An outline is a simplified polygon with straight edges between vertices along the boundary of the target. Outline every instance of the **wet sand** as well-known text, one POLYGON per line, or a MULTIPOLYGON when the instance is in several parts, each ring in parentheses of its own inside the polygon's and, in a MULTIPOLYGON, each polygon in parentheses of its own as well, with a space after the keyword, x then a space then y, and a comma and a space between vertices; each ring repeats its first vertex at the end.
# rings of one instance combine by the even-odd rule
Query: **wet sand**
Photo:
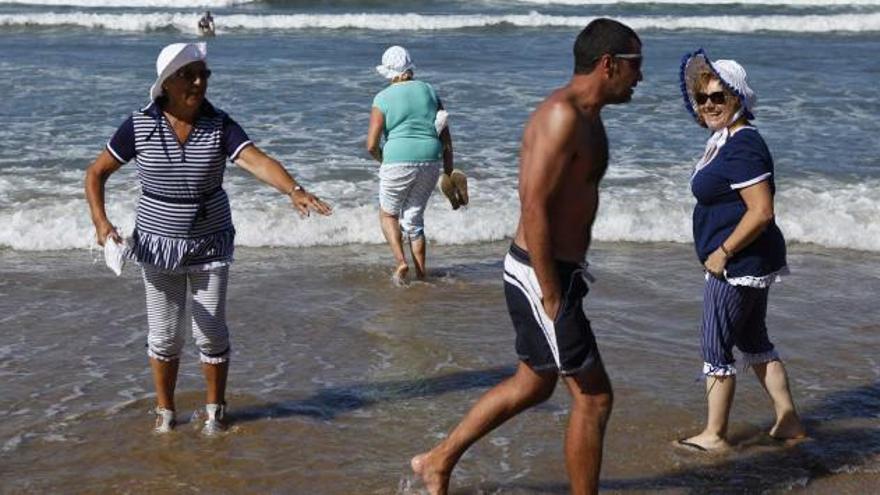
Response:
MULTIPOLYGON (((151 435, 152 388, 146 361, 143 291, 137 270, 129 269, 117 279, 87 251, 31 253, 0 250, 0 493, 265 493, 374 494, 419 492, 407 468, 409 458, 441 439, 480 394, 514 370, 513 332, 504 306, 500 272, 505 243, 475 246, 442 246, 431 249, 432 279, 403 289, 390 286, 388 256, 381 246, 305 249, 239 249, 232 275, 228 310, 234 353, 228 389, 232 429, 218 438, 203 438, 189 415, 202 404, 202 383, 193 346, 188 342, 178 387, 179 429, 166 436, 151 435)), ((723 456, 702 456, 672 449, 670 441, 700 429, 705 411, 699 373, 700 272, 689 246, 670 244, 598 244, 590 258, 597 279, 585 304, 615 389, 615 405, 606 442, 601 488, 609 493, 741 493, 745 492, 868 493, 880 486, 880 366, 876 353, 880 332, 875 303, 880 283, 880 255, 797 246, 790 249, 791 276, 771 291, 770 333, 788 366, 794 393, 813 439, 792 446, 767 439, 772 407, 749 373, 741 375, 732 414, 732 436, 738 450, 723 456)), ((452 493, 567 494, 561 444, 569 399, 561 386, 552 399, 502 426, 471 449, 454 473, 452 493)))

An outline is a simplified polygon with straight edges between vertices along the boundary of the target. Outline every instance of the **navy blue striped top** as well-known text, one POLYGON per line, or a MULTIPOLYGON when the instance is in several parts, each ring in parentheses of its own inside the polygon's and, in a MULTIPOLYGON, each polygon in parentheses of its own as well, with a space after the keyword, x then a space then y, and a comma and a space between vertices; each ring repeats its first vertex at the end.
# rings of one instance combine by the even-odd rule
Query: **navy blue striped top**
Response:
POLYGON ((232 261, 234 232, 228 198, 222 186, 227 159, 234 160, 251 142, 242 128, 224 112, 215 108, 205 100, 187 140, 182 144, 156 101, 134 113, 120 126, 107 145, 108 150, 121 164, 135 159, 142 192, 138 205, 131 255, 135 260, 169 270, 173 270, 232 261))

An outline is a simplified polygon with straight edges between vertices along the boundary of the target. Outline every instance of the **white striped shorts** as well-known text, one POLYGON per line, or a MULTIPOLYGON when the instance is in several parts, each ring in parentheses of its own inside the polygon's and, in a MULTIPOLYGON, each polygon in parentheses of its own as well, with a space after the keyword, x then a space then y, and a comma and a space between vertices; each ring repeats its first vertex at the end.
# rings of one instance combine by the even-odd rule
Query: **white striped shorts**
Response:
POLYGON ((148 336, 148 355, 158 360, 169 361, 178 360, 184 344, 184 334, 190 317, 195 342, 200 352, 200 359, 203 363, 218 364, 228 361, 230 351, 228 330, 225 320, 225 312, 229 265, 204 270, 179 273, 164 271, 147 264, 142 264, 143 270, 149 331, 148 336), (187 311, 187 293, 192 295, 190 311, 187 311))
POLYGON ((379 175, 380 179, 379 200, 381 209, 388 214, 398 216, 402 233, 405 238, 416 239, 424 236, 424 211, 430 197, 436 186, 440 173, 440 161, 392 164, 383 164, 380 168, 379 175))

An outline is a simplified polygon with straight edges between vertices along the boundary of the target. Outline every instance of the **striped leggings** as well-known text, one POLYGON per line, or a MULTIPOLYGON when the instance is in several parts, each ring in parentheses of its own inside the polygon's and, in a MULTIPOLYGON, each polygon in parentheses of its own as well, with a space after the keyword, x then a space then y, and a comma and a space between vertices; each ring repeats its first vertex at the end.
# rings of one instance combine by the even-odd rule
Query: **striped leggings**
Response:
POLYGON ((727 376, 736 374, 735 360, 732 352, 734 345, 741 351, 743 359, 743 367, 768 362, 779 357, 769 338, 765 321, 769 288, 756 288, 732 285, 715 277, 709 276, 706 281, 704 292, 701 347, 704 362, 703 374, 709 376, 727 376))
POLYGON ((227 361, 229 356, 229 337, 225 317, 226 296, 228 281, 228 265, 208 270, 185 273, 170 273, 144 263, 143 270, 149 331, 148 336, 148 355, 158 360, 169 361, 177 360, 184 345, 184 334, 188 322, 187 305, 187 292, 192 293, 191 314, 193 335, 203 363, 219 364, 227 361))

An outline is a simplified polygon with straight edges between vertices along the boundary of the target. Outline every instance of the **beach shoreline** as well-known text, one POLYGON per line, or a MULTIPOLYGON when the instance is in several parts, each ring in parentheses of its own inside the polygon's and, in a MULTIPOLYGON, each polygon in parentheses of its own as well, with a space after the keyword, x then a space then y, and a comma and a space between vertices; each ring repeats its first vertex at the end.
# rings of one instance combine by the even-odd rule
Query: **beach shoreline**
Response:
MULTIPOLYGON (((615 394, 601 474, 602 493, 735 494, 745 493, 874 494, 880 484, 880 328, 876 300, 880 285, 880 160, 877 153, 880 107, 876 92, 880 45, 880 4, 873 0, 724 0, 723 12, 710 0, 502 0, 449 2, 250 0, 27 0, 0 0, 0 94, 1 135, 7 146, 0 147, 0 494, 139 493, 419 494, 408 460, 438 442, 482 393, 511 374, 516 364, 515 338, 502 287, 503 260, 520 211, 518 169, 523 126, 540 101, 571 78, 576 33, 597 16, 614 18, 636 29, 642 42, 641 79, 629 104, 606 106, 601 113, 610 149, 592 236, 590 271, 595 278, 584 304, 615 394), (145 294, 139 269, 130 263, 118 278, 105 267, 83 191, 84 172, 126 118, 145 106, 163 45, 206 41, 211 77, 206 98, 236 121, 258 147, 279 160, 305 188, 333 205, 333 216, 300 217, 283 194, 229 162, 222 179, 236 230, 236 260, 231 269, 227 310, 232 352, 227 394, 232 429, 211 439, 200 433, 205 397, 198 353, 187 330, 176 396, 179 427, 169 435, 152 434, 154 389, 147 360, 145 294), (767 323, 811 439, 793 445, 774 441, 766 434, 774 419, 770 402, 750 370, 740 369, 730 426, 732 453, 705 457, 671 445, 703 429, 706 404, 699 345, 704 273, 693 252, 691 175, 709 136, 686 111, 679 78, 683 55, 701 48, 713 59, 734 59, 748 69, 748 83, 759 95, 754 121, 773 156, 774 214, 787 242, 790 274, 771 288, 767 323), (379 166, 364 149, 373 98, 388 84, 375 70, 391 44, 406 46, 416 63, 415 78, 432 84, 448 113, 457 167, 467 174, 470 204, 453 212, 442 194, 432 194, 425 213, 430 278, 399 289, 391 283, 392 259, 378 223, 379 166), (199 37, 197 20, 210 7, 217 36, 199 37)), ((472 446, 454 472, 451 494, 569 494, 562 444, 570 403, 564 386, 550 400, 513 419, 472 446)), ((142 189, 136 163, 129 162, 105 183, 106 216, 121 233, 132 233, 142 189)))
MULTIPOLYGON (((5 493, 119 493, 144 491, 215 490, 225 493, 414 493, 406 459, 437 440, 485 389, 507 376, 515 363, 513 334, 503 301, 500 270, 507 242, 462 246, 431 246, 432 279, 403 289, 391 287, 389 257, 384 246, 238 249, 230 283, 229 316, 234 353, 229 396, 233 430, 219 439, 201 438, 190 415, 200 406, 202 384, 192 343, 187 344, 178 391, 183 426, 166 438, 149 433, 153 396, 143 347, 146 331, 141 280, 131 265, 118 279, 95 259, 99 251, 40 252, 0 251, 3 330, 0 342, 0 377, 6 384, 0 402, 0 471, 5 493)), ((880 481, 880 435, 876 430, 880 368, 871 351, 879 327, 870 316, 880 254, 793 246, 788 253, 793 274, 771 290, 770 332, 789 368, 794 392, 813 440, 794 446, 776 445, 764 437, 773 414, 757 382, 744 375, 732 419, 732 438, 741 447, 728 457, 707 458, 674 451, 669 442, 698 428, 704 412, 699 374, 698 333, 701 275, 690 246, 679 244, 596 243, 589 258, 597 280, 585 302, 617 396, 608 435, 601 486, 610 493, 763 491, 797 489, 809 493, 864 491, 880 481), (817 285, 825 286, 820 300, 813 299, 817 285)), ((560 442, 567 411, 567 394, 560 388, 552 399, 494 432, 465 456, 453 482, 453 493, 567 493, 560 442)))

